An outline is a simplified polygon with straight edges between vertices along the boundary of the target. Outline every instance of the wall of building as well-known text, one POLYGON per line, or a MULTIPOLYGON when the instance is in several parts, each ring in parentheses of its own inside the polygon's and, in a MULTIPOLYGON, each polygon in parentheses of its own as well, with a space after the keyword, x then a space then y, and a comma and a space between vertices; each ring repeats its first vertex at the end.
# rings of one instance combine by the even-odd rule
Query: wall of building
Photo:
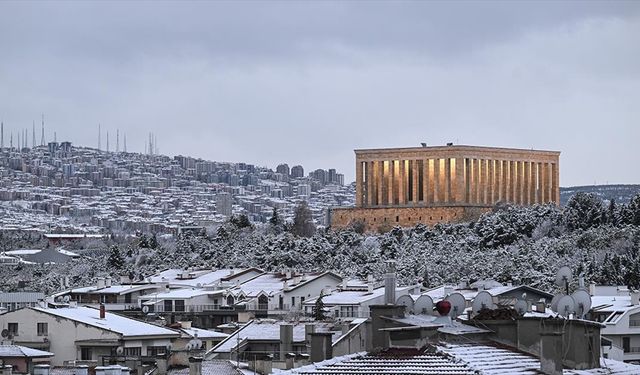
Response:
POLYGON ((333 289, 341 283, 341 280, 330 274, 326 274, 311 281, 300 287, 284 292, 284 304, 291 307, 291 298, 294 297, 295 303, 293 308, 298 309, 302 309, 301 298, 302 296, 306 300, 319 296, 322 290, 326 288, 333 289))
POLYGON ((334 228, 344 228, 357 223, 362 223, 366 231, 387 231, 396 226, 406 227, 415 225, 419 223, 427 225, 434 225, 438 223, 454 223, 477 220, 482 214, 491 210, 489 206, 438 206, 434 207, 387 207, 365 208, 336 208, 331 210, 331 226, 334 228))

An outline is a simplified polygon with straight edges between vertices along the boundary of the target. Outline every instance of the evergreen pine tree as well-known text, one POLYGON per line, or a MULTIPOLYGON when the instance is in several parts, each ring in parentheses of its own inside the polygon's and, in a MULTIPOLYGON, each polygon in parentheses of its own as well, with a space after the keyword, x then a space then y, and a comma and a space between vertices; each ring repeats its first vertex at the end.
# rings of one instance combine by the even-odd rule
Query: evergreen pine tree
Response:
POLYGON ((312 213, 308 206, 306 201, 301 201, 297 206, 294 213, 294 219, 293 223, 292 232, 296 235, 302 237, 311 237, 315 234, 316 228, 313 220, 312 213))
POLYGON ((322 290, 318 298, 316 299, 314 307, 314 319, 318 321, 321 321, 325 319, 324 303, 323 300, 324 294, 322 290))
POLYGON ((121 255, 118 246, 114 245, 113 245, 110 250, 110 254, 107 260, 107 264, 112 268, 117 269, 122 269, 124 265, 124 260, 121 255))

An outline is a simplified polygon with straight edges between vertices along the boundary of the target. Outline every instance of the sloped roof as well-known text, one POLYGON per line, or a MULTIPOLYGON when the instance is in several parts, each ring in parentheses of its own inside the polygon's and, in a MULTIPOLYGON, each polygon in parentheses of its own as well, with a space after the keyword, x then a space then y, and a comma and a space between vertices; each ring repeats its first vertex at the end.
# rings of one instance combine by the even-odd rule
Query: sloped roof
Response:
POLYGON ((31 307, 30 309, 78 322, 120 334, 125 337, 150 336, 170 336, 179 337, 179 332, 144 322, 107 312, 106 311, 104 320, 99 318, 99 310, 87 307, 75 307, 53 308, 31 307))
POLYGON ((51 357, 55 355, 54 353, 39 350, 17 345, 0 345, 0 358, 31 357, 29 358, 40 357, 51 357))
MULTIPOLYGON (((201 375, 241 375, 242 373, 237 370, 229 361, 221 360, 206 360, 202 362, 202 368, 201 375)), ((189 375, 189 367, 184 367, 182 368, 177 368, 169 369, 167 373, 169 375, 189 375)))

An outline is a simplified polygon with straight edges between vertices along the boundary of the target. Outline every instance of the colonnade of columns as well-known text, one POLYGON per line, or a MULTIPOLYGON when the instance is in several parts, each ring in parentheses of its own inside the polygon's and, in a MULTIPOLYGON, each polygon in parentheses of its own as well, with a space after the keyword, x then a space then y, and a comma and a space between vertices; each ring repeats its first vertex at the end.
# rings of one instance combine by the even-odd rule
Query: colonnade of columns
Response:
POLYGON ((500 201, 525 205, 550 202, 559 203, 559 169, 557 163, 513 160, 501 160, 466 158, 439 158, 429 159, 356 161, 356 207, 446 204, 465 204, 492 205, 500 201))

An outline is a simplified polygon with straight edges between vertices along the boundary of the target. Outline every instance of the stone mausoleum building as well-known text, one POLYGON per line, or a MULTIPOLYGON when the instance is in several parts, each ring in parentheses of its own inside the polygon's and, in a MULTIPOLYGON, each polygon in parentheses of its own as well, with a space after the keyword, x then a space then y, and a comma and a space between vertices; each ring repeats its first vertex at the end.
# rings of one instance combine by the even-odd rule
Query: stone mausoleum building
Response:
POLYGON ((474 220, 500 202, 522 205, 552 202, 559 205, 559 152, 534 150, 457 145, 449 144, 445 146, 356 150, 356 208, 333 208, 331 215, 331 226, 336 227, 345 227, 357 222, 364 223, 366 230, 382 230, 397 226, 412 226, 418 223, 433 225, 442 222, 454 222, 474 220))

